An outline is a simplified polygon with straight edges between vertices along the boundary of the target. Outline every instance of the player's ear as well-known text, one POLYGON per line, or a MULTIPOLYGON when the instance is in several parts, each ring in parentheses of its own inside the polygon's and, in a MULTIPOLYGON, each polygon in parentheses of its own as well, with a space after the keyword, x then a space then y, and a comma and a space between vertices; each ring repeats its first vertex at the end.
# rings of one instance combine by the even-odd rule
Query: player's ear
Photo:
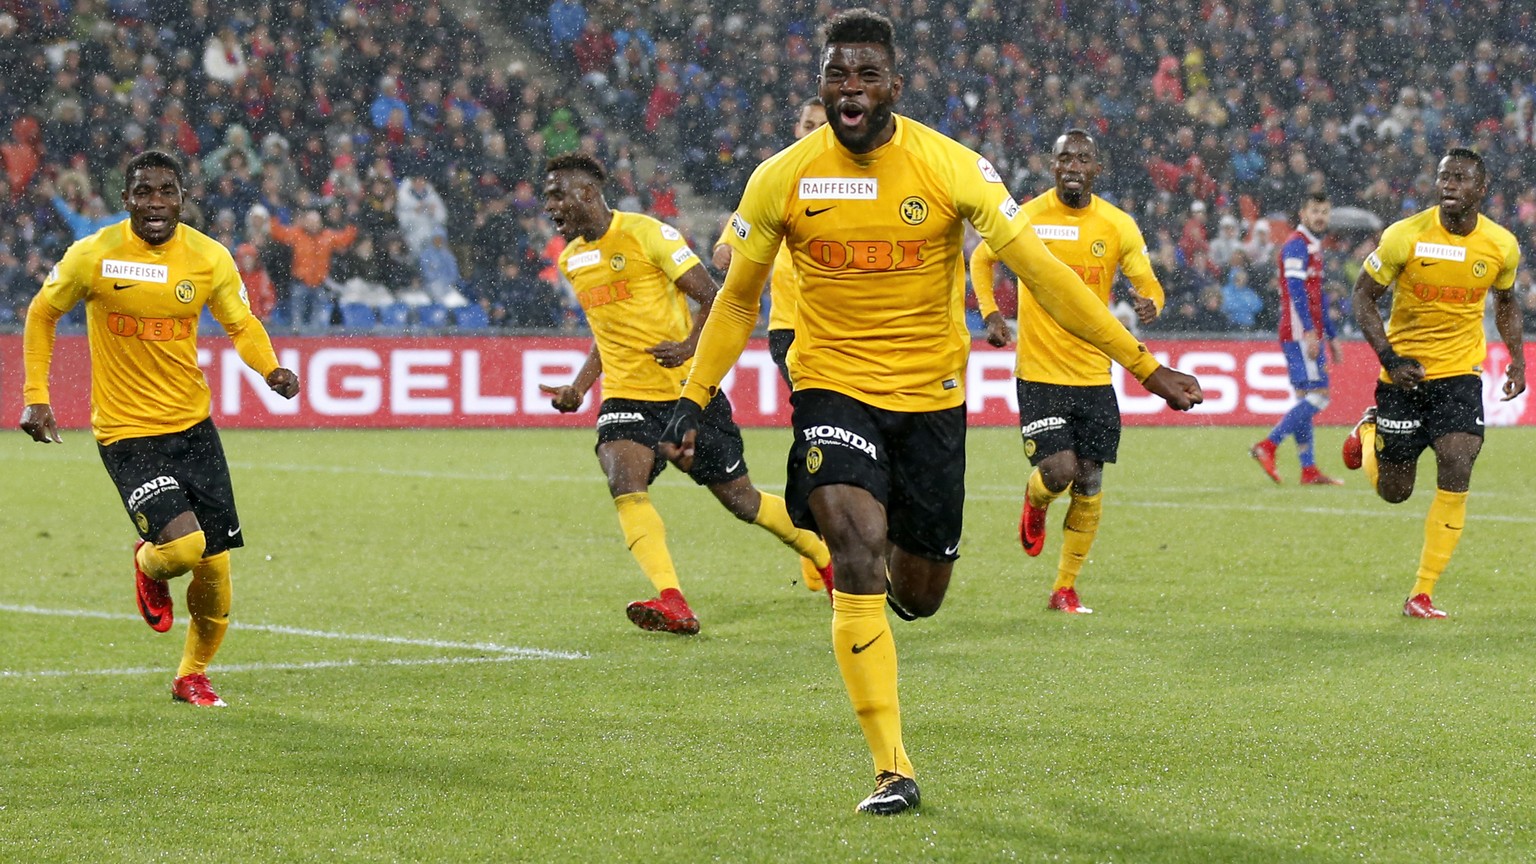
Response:
POLYGON ((903 90, 904 82, 904 77, 900 74, 892 72, 892 78, 891 85, 892 101, 900 100, 899 99, 903 90))

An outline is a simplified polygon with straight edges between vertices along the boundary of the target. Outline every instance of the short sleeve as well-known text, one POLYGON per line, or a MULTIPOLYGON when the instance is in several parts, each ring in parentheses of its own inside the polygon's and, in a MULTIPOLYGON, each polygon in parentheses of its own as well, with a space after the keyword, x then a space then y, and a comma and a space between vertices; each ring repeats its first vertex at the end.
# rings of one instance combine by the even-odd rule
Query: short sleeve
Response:
POLYGON ((651 262, 665 273, 669 279, 675 280, 701 262, 681 233, 669 225, 656 221, 648 221, 641 230, 640 237, 644 249, 651 262))
POLYGON ((1509 290, 1513 288, 1521 257, 1518 242, 1511 236, 1507 242, 1501 271, 1493 286, 1496 290, 1509 290))
POLYGON ((1408 230, 1403 223, 1395 223, 1386 230, 1377 249, 1367 256, 1364 263, 1364 269, 1379 285, 1388 285, 1394 280, 1408 262, 1411 248, 1408 230))

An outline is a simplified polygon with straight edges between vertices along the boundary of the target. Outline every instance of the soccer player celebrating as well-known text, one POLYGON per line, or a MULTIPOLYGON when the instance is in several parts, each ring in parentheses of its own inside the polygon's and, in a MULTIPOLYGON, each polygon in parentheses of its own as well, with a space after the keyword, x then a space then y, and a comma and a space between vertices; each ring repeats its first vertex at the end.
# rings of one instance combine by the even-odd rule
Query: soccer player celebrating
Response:
POLYGON ((970 221, 1072 332, 1104 350, 1177 408, 1189 408, 1202 397, 1195 379, 1161 366, 1039 241, 988 161, 941 134, 893 112, 902 89, 890 21, 866 9, 841 12, 829 24, 821 57, 820 92, 831 122, 758 166, 731 221, 735 255, 662 443, 663 452, 684 468, 701 455, 707 406, 748 339, 756 320, 758 292, 783 241, 802 280, 791 365, 794 440, 789 456, 787 496, 796 525, 821 531, 832 550, 836 576, 832 639, 837 662, 876 766, 876 790, 857 806, 861 812, 893 815, 920 803, 915 774, 902 742, 894 638, 884 611, 886 596, 902 617, 930 617, 944 598, 961 540, 966 426, 963 385, 969 342, 964 316, 963 224, 970 221))
POLYGON ((267 333, 253 314, 230 253, 213 239, 179 221, 185 197, 181 164, 161 151, 145 151, 128 162, 122 199, 130 218, 71 244, 30 305, 24 330, 25 386, 20 428, 41 443, 60 441, 47 386, 57 323, 76 303, 85 302, 92 371, 92 427, 102 459, 141 538, 133 553, 137 600, 143 619, 158 633, 172 626, 173 603, 167 581, 191 571, 186 600, 191 622, 172 692, 175 699, 199 706, 225 706, 205 674, 226 633, 231 600, 229 550, 244 545, 225 455, 210 416, 210 393, 197 361, 196 337, 200 312, 206 305, 230 336, 242 360, 262 375, 270 389, 290 399, 298 393, 297 374, 280 367, 267 333))
MULTIPOLYGON (((667 465, 655 448, 673 404, 681 391, 686 367, 718 288, 680 232, 644 214, 610 210, 601 190, 607 174, 596 160, 583 154, 567 154, 548 161, 544 185, 545 211, 568 242, 557 264, 574 289, 595 337, 586 362, 571 385, 540 387, 560 412, 575 412, 600 375, 606 379, 597 424, 597 457, 607 479, 627 546, 659 596, 629 604, 626 614, 641 629, 691 635, 699 632, 699 621, 683 596, 666 541, 664 524, 649 498, 648 487, 667 465), (691 322, 686 297, 701 306, 698 318, 691 322)), ((749 479, 742 438, 725 395, 717 393, 703 413, 700 453, 688 473, 697 484, 706 486, 735 517, 764 528, 800 554, 821 580, 830 574, 831 555, 819 537, 792 524, 783 498, 760 492, 749 479)))
MULTIPOLYGON (((1028 291, 1020 293, 1016 386, 1025 454, 1034 468, 1028 480, 1020 524, 1020 540, 1028 556, 1039 556, 1045 543, 1047 507, 1071 487, 1071 500, 1063 524, 1063 540, 1057 575, 1047 608, 1070 613, 1092 613, 1078 601, 1075 584, 1096 536, 1101 515, 1103 464, 1115 462, 1122 423, 1111 379, 1109 358, 1098 348, 1066 331, 1028 291)), ((1023 213, 1052 254, 1070 267, 1107 307, 1117 269, 1131 282, 1138 319, 1145 324, 1157 318, 1165 294, 1155 275, 1140 230, 1128 214, 1093 194, 1094 183, 1102 169, 1095 140, 1085 130, 1073 129, 1057 138, 1054 148, 1054 188, 1023 205, 1023 213)), ((991 344, 1001 348, 1014 338, 994 299, 992 280, 996 256, 984 241, 971 256, 972 279, 991 344)))
POLYGON ((1520 256, 1515 236, 1479 212, 1488 184, 1484 160, 1473 150, 1453 147, 1439 163, 1435 182, 1440 204, 1388 226, 1377 249, 1368 256, 1352 294, 1356 320, 1382 366, 1373 405, 1345 440, 1342 458, 1349 469, 1362 468, 1380 497, 1391 504, 1405 501, 1413 492, 1418 457, 1427 446, 1434 450, 1437 474, 1435 495, 1425 522, 1425 538, 1415 583, 1402 610, 1405 616, 1428 619, 1447 617, 1431 600, 1435 585, 1453 553, 1463 530, 1472 467, 1484 441, 1481 370, 1487 347, 1482 324, 1487 293, 1493 290, 1496 327, 1511 355, 1502 390, 1505 402, 1525 391, 1521 308, 1512 291, 1520 256), (1391 288, 1393 292, 1391 318, 1385 328, 1376 301, 1391 288))
POLYGON ((1281 248, 1279 288, 1282 308, 1286 310, 1279 323, 1279 335, 1291 383, 1299 399, 1265 438, 1250 448, 1250 454, 1275 483, 1282 483, 1275 461, 1276 448, 1287 436, 1294 437, 1302 469, 1300 483, 1306 485, 1342 485, 1342 481, 1326 476, 1316 467, 1313 443, 1314 417, 1330 403, 1326 355, 1331 353, 1335 363, 1342 359, 1322 288, 1323 259, 1321 239, 1328 229, 1332 208, 1325 193, 1315 192, 1302 204, 1299 226, 1281 248))

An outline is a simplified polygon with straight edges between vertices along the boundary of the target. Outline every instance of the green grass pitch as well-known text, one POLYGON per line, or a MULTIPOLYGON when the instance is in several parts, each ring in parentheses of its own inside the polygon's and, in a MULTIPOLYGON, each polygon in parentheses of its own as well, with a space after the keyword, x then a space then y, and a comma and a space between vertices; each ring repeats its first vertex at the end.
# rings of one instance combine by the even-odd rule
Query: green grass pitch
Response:
MULTIPOLYGON (((693 640, 637 631, 622 610, 650 589, 626 552, 586 431, 225 432, 249 546, 234 556, 235 624, 210 675, 230 708, 200 711, 170 701, 167 689, 186 628, 179 584, 176 629, 160 637, 136 619, 128 565, 133 536, 86 432, 44 448, 13 432, 0 447, 0 730, 0 861, 1096 861, 1137 862, 1530 861, 1536 854, 1536 588, 1529 551, 1536 522, 1536 430, 1492 430, 1475 474, 1466 533, 1435 598, 1453 617, 1428 623, 1400 616, 1419 550, 1434 470, 1424 461, 1417 495, 1401 506, 1383 504, 1337 462, 1341 428, 1320 431, 1321 466, 1348 479, 1342 489, 1273 486, 1245 455, 1256 429, 1128 430, 1119 465, 1107 469, 1104 524, 1079 590, 1094 616, 1067 617, 1044 610, 1059 546, 1060 504, 1043 557, 1026 559, 1014 538, 1026 464, 1011 429, 972 430, 965 542, 947 603, 935 619, 897 626, 906 739, 925 795, 918 814, 880 820, 852 812, 872 786, 872 766, 830 654, 828 603, 799 586, 793 556, 763 531, 738 524, 706 494, 669 470, 652 490, 703 634, 693 640)), ((781 492, 787 431, 748 431, 748 457, 759 484, 781 492)), ((1280 462, 1294 479, 1294 451, 1284 447, 1280 462)))

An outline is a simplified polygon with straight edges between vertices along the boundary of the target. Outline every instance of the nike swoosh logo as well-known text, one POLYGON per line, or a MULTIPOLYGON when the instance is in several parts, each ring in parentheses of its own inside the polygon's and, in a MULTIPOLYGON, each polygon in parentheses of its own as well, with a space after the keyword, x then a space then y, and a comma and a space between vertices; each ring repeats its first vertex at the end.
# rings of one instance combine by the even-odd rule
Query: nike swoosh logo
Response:
POLYGON ((852 653, 857 655, 866 650, 883 636, 885 631, 882 631, 868 642, 861 645, 856 644, 852 646, 852 653))
POLYGON ((1484 426, 1485 424, 1483 419, 1480 418, 1476 420, 1476 425, 1480 426, 1484 426))
POLYGON ((743 463, 739 458, 736 462, 726 468, 726 473, 732 472, 743 463))
POLYGON ((120 284, 114 283, 112 287, 115 290, 122 290, 133 287, 138 283, 120 284))
POLYGON ((835 205, 818 209, 814 209, 807 207, 804 212, 805 216, 809 217, 813 217, 829 211, 829 210, 834 209, 835 205))
POLYGON ((231 538, 235 537, 236 535, 240 533, 241 529, 238 525, 235 529, 229 529, 227 532, 227 536, 231 538))
POLYGON ((138 605, 142 616, 146 622, 152 626, 157 626, 163 616, 151 613, 145 604, 142 598, 138 598, 138 605))
POLYGON ((958 549, 958 543, 957 543, 945 549, 945 555, 952 555, 956 553, 958 549))
POLYGON ((1441 262, 1435 260, 1427 260, 1421 262, 1421 266, 1426 267, 1433 266, 1441 262))

